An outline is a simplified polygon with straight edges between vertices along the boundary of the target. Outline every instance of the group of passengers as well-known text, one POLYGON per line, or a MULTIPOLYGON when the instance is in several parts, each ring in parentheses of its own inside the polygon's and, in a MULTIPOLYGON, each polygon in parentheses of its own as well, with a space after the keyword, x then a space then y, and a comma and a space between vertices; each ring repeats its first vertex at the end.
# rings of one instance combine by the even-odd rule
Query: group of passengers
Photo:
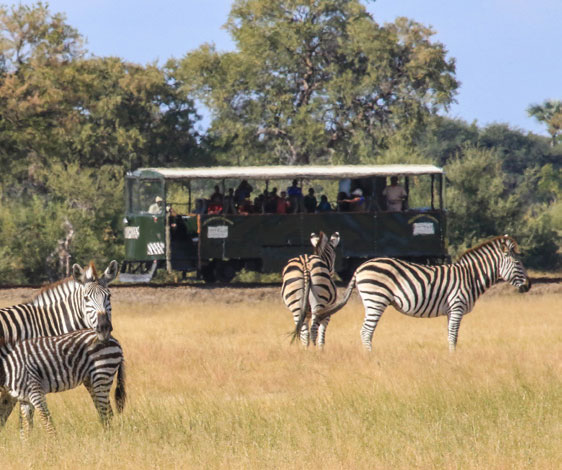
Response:
POLYGON ((270 192, 266 189, 252 200, 251 195, 254 189, 246 180, 242 180, 236 190, 230 187, 226 196, 222 194, 218 185, 215 186, 213 194, 205 201, 199 200, 195 213, 220 214, 240 214, 245 215, 259 213, 282 214, 301 212, 309 213, 331 211, 332 207, 324 194, 318 204, 314 193, 314 189, 310 188, 308 194, 304 196, 297 180, 293 180, 292 184, 285 190, 278 192, 278 188, 274 187, 270 192))
MULTIPOLYGON (((341 184, 336 203, 333 207, 326 195, 321 195, 320 201, 317 200, 314 188, 309 188, 308 193, 303 196, 302 188, 298 186, 298 182, 295 178, 287 189, 278 194, 278 190, 275 186, 270 192, 266 189, 252 200, 251 195, 254 189, 246 180, 242 180, 236 189, 229 188, 227 195, 222 194, 218 185, 214 186, 214 191, 208 199, 196 199, 195 214, 239 214, 243 215, 268 213, 269 214, 281 214, 305 212, 310 213, 323 213, 336 210, 342 212, 361 212, 369 210, 367 200, 361 188, 356 188, 348 193, 351 188, 341 184)), ((385 187, 382 193, 385 199, 387 211, 401 211, 408 194, 403 187, 398 184, 397 176, 392 176, 390 186, 385 187)), ((156 197, 155 203, 150 206, 149 213, 159 213, 162 209, 163 201, 161 197, 156 197)))
MULTIPOLYGON (((195 212, 213 214, 240 214, 244 215, 261 213, 276 214, 299 213, 322 213, 336 210, 342 212, 362 212, 368 210, 368 202, 361 188, 354 188, 349 194, 345 187, 340 187, 336 204, 332 205, 326 195, 321 195, 320 201, 317 200, 314 188, 309 188, 308 193, 303 195, 302 188, 298 186, 298 182, 295 178, 287 189, 279 193, 275 186, 270 192, 266 189, 252 200, 251 195, 254 189, 246 180, 242 180, 236 190, 230 188, 227 195, 223 195, 217 184, 208 200, 199 200, 195 212)), ((387 211, 401 211, 407 194, 403 187, 398 184, 398 177, 392 176, 390 185, 383 190, 382 194, 385 198, 387 211)))

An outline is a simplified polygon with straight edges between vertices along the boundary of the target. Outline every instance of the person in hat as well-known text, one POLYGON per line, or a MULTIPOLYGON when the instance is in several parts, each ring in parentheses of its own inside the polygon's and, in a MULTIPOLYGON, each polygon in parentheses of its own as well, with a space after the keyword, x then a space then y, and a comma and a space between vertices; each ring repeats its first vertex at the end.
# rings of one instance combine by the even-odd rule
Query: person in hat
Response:
POLYGON ((158 196, 156 196, 154 202, 149 206, 148 211, 151 214, 158 214, 162 213, 163 207, 163 201, 162 197, 158 196))
POLYGON ((382 193, 386 200, 387 211, 397 212, 402 210, 403 205, 403 201, 407 198, 407 193, 403 187, 398 184, 398 176, 391 176, 391 185, 384 188, 382 193))
POLYGON ((365 210, 365 197, 363 196, 363 192, 361 188, 357 188, 352 191, 351 195, 354 197, 347 199, 343 199, 342 202, 346 203, 350 206, 350 211, 355 212, 360 212, 365 210))

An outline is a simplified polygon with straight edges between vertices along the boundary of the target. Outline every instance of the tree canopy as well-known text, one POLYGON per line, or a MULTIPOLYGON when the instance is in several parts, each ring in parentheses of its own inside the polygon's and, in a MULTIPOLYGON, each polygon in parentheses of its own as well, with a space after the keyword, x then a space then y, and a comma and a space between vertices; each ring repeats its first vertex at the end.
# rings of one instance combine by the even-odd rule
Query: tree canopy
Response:
POLYGON ((226 156, 244 155, 244 160, 263 163, 295 164, 367 161, 388 145, 389 139, 396 134, 410 136, 418 130, 428 115, 451 104, 457 85, 454 60, 446 57, 446 47, 432 40, 432 29, 401 17, 391 24, 379 26, 358 0, 235 0, 226 25, 237 47, 237 51, 220 53, 209 43, 187 54, 177 65, 176 75, 184 90, 206 105, 212 114, 211 135, 222 143, 226 156))

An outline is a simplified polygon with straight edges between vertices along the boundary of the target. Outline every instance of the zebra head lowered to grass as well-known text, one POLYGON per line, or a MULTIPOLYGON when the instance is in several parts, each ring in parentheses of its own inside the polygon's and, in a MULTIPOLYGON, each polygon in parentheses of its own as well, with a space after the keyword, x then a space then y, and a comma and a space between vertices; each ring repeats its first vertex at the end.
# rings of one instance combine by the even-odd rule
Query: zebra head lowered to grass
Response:
MULTIPOLYGON (((102 275, 98 276, 93 262, 84 269, 75 263, 72 269, 72 276, 45 287, 35 297, 31 303, 21 304, 0 309, 0 341, 11 342, 44 336, 54 336, 85 328, 94 329, 100 338, 107 339, 112 329, 111 322, 111 301, 108 285, 118 275, 118 264, 115 260, 110 262, 102 275)), ((0 426, 4 425, 16 402, 6 393, 0 390, 0 426)))
POLYGON ((449 265, 429 266, 411 263, 397 259, 387 258, 373 259, 364 263, 357 268, 349 284, 341 301, 317 313, 318 321, 323 321, 345 306, 356 286, 362 300, 365 311, 365 317, 361 330, 361 337, 364 347, 370 351, 373 333, 385 309, 390 305, 405 314, 416 317, 434 317, 442 315, 448 315, 448 334, 449 350, 455 350, 460 323, 463 316, 471 311, 476 301, 487 289, 501 280, 506 281, 518 288, 521 293, 530 290, 531 284, 524 267, 518 256, 519 250, 517 243, 512 237, 505 235, 489 240, 467 251, 454 263, 449 265))
POLYGON ((310 239, 314 249, 314 255, 303 255, 289 260, 282 273, 282 288, 281 292, 284 303, 292 313, 296 328, 293 340, 299 335, 303 345, 308 346, 310 340, 320 348, 324 346, 326 329, 329 322, 329 316, 321 322, 317 320, 316 313, 326 307, 333 304, 337 298, 336 286, 332 278, 335 267, 336 248, 341 238, 337 231, 328 238, 322 231, 318 234, 312 233, 310 239))
POLYGON ((115 391, 115 399, 118 412, 123 410, 126 398, 124 361, 122 349, 118 341, 112 337, 100 342, 97 332, 90 329, 85 329, 58 336, 33 338, 11 344, 6 342, 0 349, 0 387, 7 389, 11 396, 20 402, 20 430, 23 437, 27 436, 32 425, 33 411, 37 409, 43 425, 50 434, 54 434, 55 430, 47 407, 45 395, 49 393, 65 391, 84 384, 91 396, 102 423, 107 426, 113 414, 109 397, 111 387, 117 373, 117 385, 115 391))

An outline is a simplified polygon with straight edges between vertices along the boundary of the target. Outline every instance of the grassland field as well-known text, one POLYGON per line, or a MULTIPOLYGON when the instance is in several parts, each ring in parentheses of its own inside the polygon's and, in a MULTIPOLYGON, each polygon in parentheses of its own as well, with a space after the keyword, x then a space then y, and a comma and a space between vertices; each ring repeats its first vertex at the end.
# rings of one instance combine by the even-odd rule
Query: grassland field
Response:
MULTIPOLYGON (((457 352, 448 353, 446 319, 413 319, 388 308, 374 334, 372 354, 364 352, 358 335, 364 312, 356 293, 346 307, 331 319, 324 352, 289 343, 293 324, 276 287, 246 289, 189 287, 165 288, 112 288, 114 335, 122 342, 127 363, 128 402, 123 414, 115 418, 111 429, 104 432, 85 388, 48 396, 48 403, 59 435, 55 441, 49 441, 38 420, 28 443, 19 439, 17 413, 13 413, 0 435, 0 469, 300 469, 562 469, 562 285, 535 286, 528 294, 519 294, 508 285, 497 286, 483 296, 461 324, 457 352)), ((33 292, 27 289, 0 290, 0 306, 9 306, 27 300, 33 292)))

